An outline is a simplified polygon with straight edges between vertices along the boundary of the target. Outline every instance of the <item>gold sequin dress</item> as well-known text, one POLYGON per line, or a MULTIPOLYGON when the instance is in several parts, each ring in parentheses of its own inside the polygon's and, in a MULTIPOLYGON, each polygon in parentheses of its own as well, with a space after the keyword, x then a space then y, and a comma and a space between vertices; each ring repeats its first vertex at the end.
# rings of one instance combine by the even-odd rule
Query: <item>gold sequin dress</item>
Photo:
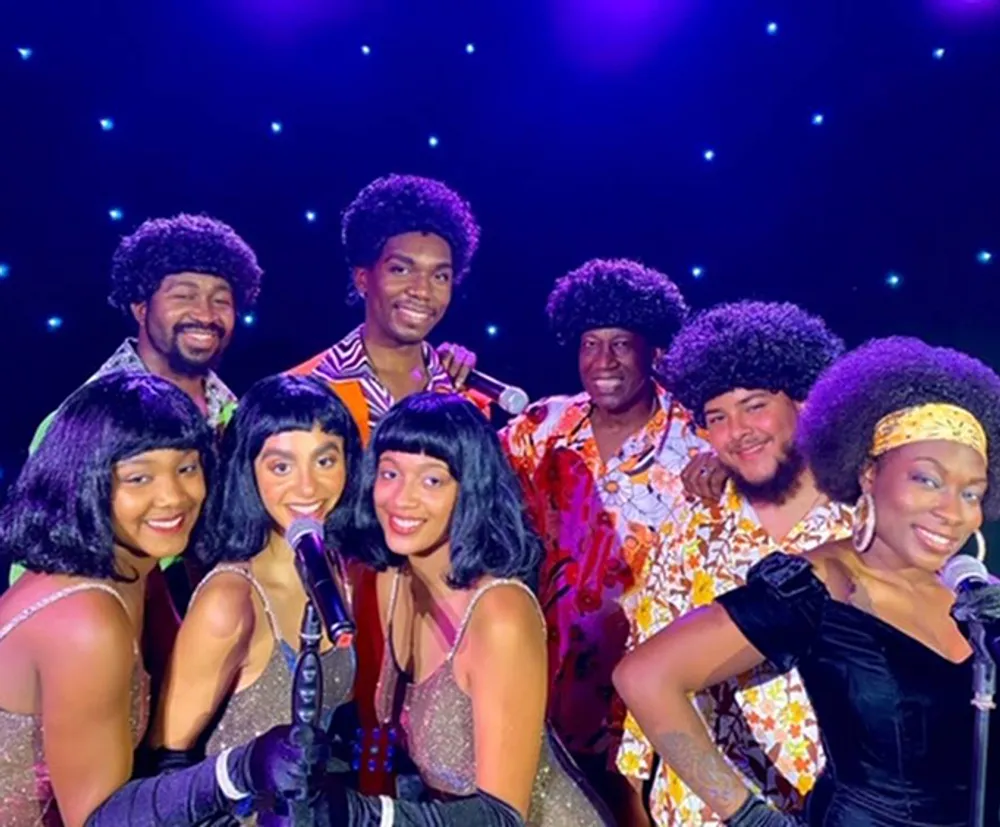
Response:
MULTIPOLYGON (((222 573, 237 574, 248 581, 260 599, 274 639, 273 651, 264 671, 252 684, 232 693, 226 701, 206 742, 206 754, 211 755, 245 743, 276 726, 291 723, 291 703, 296 653, 280 636, 279 628, 265 590, 246 567, 235 565, 219 565, 206 576, 192 597, 192 602, 210 578, 222 573)), ((323 707, 327 717, 351 697, 355 671, 354 648, 329 650, 320 654, 323 677, 323 707)))
MULTIPOLYGON (((454 677, 453 660, 478 601, 490 589, 507 586, 523 589, 531 595, 544 626, 544 618, 535 598, 526 585, 516 580, 500 579, 483 586, 474 594, 459 628, 454 643, 445 660, 438 669, 418 684, 406 682, 402 692, 402 707, 397 717, 405 736, 407 750, 427 787, 444 797, 473 795, 476 791, 473 711, 471 698, 460 689, 454 677)), ((582 776, 552 732, 546 728, 527 821, 528 827, 604 827, 612 823, 583 782, 582 776)), ((377 712, 384 725, 389 725, 396 717, 398 690, 406 679, 392 651, 392 623, 400 580, 398 572, 392 587, 388 614, 385 652, 376 698, 377 712)))
MULTIPOLYGON (((62 824, 56 804, 42 747, 42 721, 40 715, 15 713, 0 709, 0 826, 5 827, 58 827, 62 824)), ((135 665, 132 684, 130 723, 134 748, 140 742, 146 731, 150 699, 149 678, 143 667, 137 643, 135 649, 135 665)), ((83 583, 59 590, 22 610, 0 629, 0 642, 25 621, 55 602, 83 591, 103 591, 115 597, 127 612, 125 602, 113 587, 100 583, 83 583)))

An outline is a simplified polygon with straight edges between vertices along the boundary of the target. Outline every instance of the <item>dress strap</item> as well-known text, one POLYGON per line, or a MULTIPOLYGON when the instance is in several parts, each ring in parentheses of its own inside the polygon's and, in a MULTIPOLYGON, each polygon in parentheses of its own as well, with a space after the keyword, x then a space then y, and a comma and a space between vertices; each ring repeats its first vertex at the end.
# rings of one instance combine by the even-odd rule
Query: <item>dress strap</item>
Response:
POLYGON ((389 601, 386 618, 386 632, 385 636, 387 641, 391 638, 392 623, 395 612, 401 578, 401 570, 396 568, 391 588, 389 601))
MULTIPOLYGON (((81 583, 58 590, 52 593, 21 610, 0 629, 0 641, 4 640, 15 628, 47 607, 67 597, 86 591, 102 591, 115 598, 132 621, 127 605, 117 590, 105 583, 81 583)), ((137 649, 137 644, 133 643, 137 649)))
POLYGON ((275 640, 280 642, 281 638, 278 625, 268 597, 263 587, 246 566, 234 564, 220 564, 207 573, 193 592, 190 603, 193 603, 195 599, 208 581, 219 574, 226 573, 238 575, 247 581, 255 591, 262 602, 267 620, 275 640))
POLYGON ((481 598, 492 589, 504 586, 513 586, 521 589, 529 595, 536 610, 543 629, 547 628, 543 611, 533 591, 521 580, 510 578, 501 578, 493 581, 479 588, 473 596, 464 614, 454 642, 445 662, 450 662, 456 654, 472 616, 473 612, 481 598))

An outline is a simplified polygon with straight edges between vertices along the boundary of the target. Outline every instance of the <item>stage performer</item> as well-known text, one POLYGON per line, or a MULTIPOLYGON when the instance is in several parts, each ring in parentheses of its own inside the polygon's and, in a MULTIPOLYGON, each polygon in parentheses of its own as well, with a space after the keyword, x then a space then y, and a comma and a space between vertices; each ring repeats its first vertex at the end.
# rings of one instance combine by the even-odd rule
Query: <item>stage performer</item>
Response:
POLYGON ((20 560, 28 571, 0 600, 0 818, 3 827, 27 827, 57 823, 70 827, 193 825, 230 812, 234 798, 264 792, 307 792, 312 750, 287 743, 287 726, 186 771, 128 783, 133 767, 133 750, 143 737, 149 711, 148 681, 138 643, 144 617, 146 579, 159 560, 181 554, 190 543, 196 545, 205 526, 201 514, 207 486, 213 479, 213 436, 196 404, 173 384, 154 376, 115 372, 88 383, 64 401, 38 451, 28 459, 0 515, 0 554, 20 560))
POLYGON ((611 672, 625 651, 629 625, 619 601, 641 585, 643 571, 669 515, 684 495, 680 474, 692 455, 709 448, 695 431, 690 415, 652 373, 655 355, 670 344, 688 311, 678 288, 665 275, 628 260, 593 260, 558 280, 548 300, 547 314, 559 344, 577 349, 582 393, 539 400, 502 430, 501 441, 523 486, 531 515, 545 546, 539 594, 549 628, 549 712, 554 728, 597 791, 627 827, 647 823, 639 781, 632 784, 614 768, 625 713, 611 686, 611 672))
MULTIPOLYGON (((220 430, 235 406, 236 397, 214 371, 233 335, 237 313, 251 308, 258 297, 262 274, 254 252, 230 226, 210 217, 181 214, 171 218, 150 219, 122 240, 112 259, 110 305, 134 319, 138 326, 137 338, 127 338, 88 382, 115 371, 153 374, 173 382, 191 397, 214 429, 220 430)), ((150 621, 146 648, 157 683, 192 588, 200 573, 171 565, 175 560, 164 560, 165 578, 155 572, 149 579, 150 621)), ((53 413, 40 424, 29 450, 34 451, 46 435, 53 413)), ((22 571, 14 566, 11 583, 22 571)))
MULTIPOLYGON (((345 211, 342 222, 342 240, 350 273, 349 295, 364 304, 364 322, 333 346, 290 371, 294 374, 315 376, 328 383, 350 409, 366 445, 373 428, 395 402, 419 391, 452 392, 460 390, 476 359, 467 349, 447 344, 436 350, 426 340, 447 311, 454 290, 467 276, 481 233, 469 205, 455 192, 441 182, 416 176, 390 175, 366 185, 345 211)), ((378 726, 372 701, 383 647, 374 589, 374 571, 361 574, 354 588, 358 628, 358 675, 355 695, 362 736, 361 786, 367 791, 396 793, 390 751, 395 734, 378 726)), ((489 401, 470 391, 466 395, 489 417, 489 401)))
MULTIPOLYGON (((352 516, 362 451, 357 428, 342 402, 323 383, 308 377, 276 376, 257 381, 244 396, 222 440, 220 484, 209 501, 209 515, 218 537, 216 546, 207 550, 206 565, 217 563, 198 586, 175 644, 152 738, 163 764, 189 763, 248 741, 257 733, 290 721, 290 703, 306 593, 296 570, 294 552, 283 535, 295 518, 308 517, 323 523, 331 557, 342 574, 346 563, 338 549, 351 550, 340 540, 352 516)), ((354 648, 334 648, 324 634, 320 655, 323 674, 323 729, 330 729, 334 712, 351 696, 355 675, 354 648)), ((354 731, 340 742, 353 744, 354 731)), ((346 762, 352 757, 345 748, 340 757, 346 762)), ((342 590, 348 579, 341 574, 342 590)))
MULTIPOLYGON (((626 657, 616 672, 616 685, 664 761, 729 826, 794 824, 799 819, 770 809, 722 757, 688 696, 768 662, 780 671, 798 669, 816 712, 827 756, 827 766, 807 799, 805 822, 813 827, 958 827, 969 823, 972 734, 972 657, 965 621, 1000 621, 1000 585, 955 597, 937 578, 938 570, 974 536, 985 550, 979 530, 983 520, 1000 514, 1000 377, 970 356, 901 337, 872 341, 838 360, 815 384, 800 413, 798 441, 820 490, 836 502, 857 503, 854 535, 798 556, 774 551, 750 570, 747 584, 719 596, 716 601, 675 622, 626 657)), ((994 766, 989 781, 989 824, 997 825, 1000 790, 994 766)), ((994 736, 993 765, 1000 744, 994 736)))
MULTIPOLYGON (((697 501, 680 503, 668 517, 672 526, 652 556, 642 586, 623 603, 631 623, 630 650, 691 609, 711 602, 716 596, 745 583, 749 568, 772 551, 798 553, 851 534, 852 510, 822 494, 795 444, 795 433, 803 401, 818 376, 842 353, 843 344, 820 319, 791 304, 747 301, 717 306, 689 321, 674 339, 661 369, 678 401, 692 413, 730 475, 724 494, 709 506, 697 501)), ((800 809, 803 795, 811 788, 822 765, 822 751, 815 717, 799 676, 794 670, 782 676, 762 669, 715 686, 695 697, 697 705, 718 747, 754 788, 782 809, 800 809)), ((650 810, 657 827, 719 827, 719 818, 673 774, 668 765, 660 763, 650 797, 650 810)), ((618 757, 620 771, 645 780, 653 773, 654 750, 629 715, 618 757)))
POLYGON ((458 396, 423 392, 401 401, 382 418, 364 458, 357 524, 363 551, 378 573, 379 606, 387 642, 376 702, 382 724, 399 721, 406 735, 403 743, 435 802, 425 803, 364 797, 342 788, 330 806, 333 823, 353 825, 532 825, 536 827, 601 827, 609 823, 545 724, 547 682, 544 618, 532 588, 542 548, 528 521, 519 487, 490 425, 469 402, 458 396))

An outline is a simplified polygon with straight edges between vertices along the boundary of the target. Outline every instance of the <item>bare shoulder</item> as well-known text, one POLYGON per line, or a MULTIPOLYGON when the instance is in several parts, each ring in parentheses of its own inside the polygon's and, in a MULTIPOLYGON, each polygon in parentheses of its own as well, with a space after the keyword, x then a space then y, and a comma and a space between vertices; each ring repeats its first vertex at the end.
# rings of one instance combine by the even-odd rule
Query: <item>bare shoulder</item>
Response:
POLYGON ((231 639, 241 634, 253 625, 254 617, 251 585, 246 578, 231 572, 221 572, 210 576, 203 582, 189 608, 183 624, 189 631, 197 630, 197 637, 205 636, 210 639, 231 639))
POLYGON ((494 586, 480 596, 470 620, 468 635, 480 646, 488 650, 523 647, 527 643, 540 642, 544 645, 545 635, 544 626, 537 601, 527 589, 513 582, 494 586))
POLYGON ((88 589, 58 600, 28 621, 31 637, 41 655, 38 661, 44 665, 47 661, 69 668, 78 663, 88 664, 88 671, 115 673, 123 669, 130 670, 134 660, 136 635, 133 623, 122 604, 112 595, 100 589, 88 589))
POLYGON ((853 584, 852 566, 856 553, 849 540, 839 540, 824 544, 801 555, 810 562, 818 579, 822 581, 832 596, 838 598, 849 592, 853 584))

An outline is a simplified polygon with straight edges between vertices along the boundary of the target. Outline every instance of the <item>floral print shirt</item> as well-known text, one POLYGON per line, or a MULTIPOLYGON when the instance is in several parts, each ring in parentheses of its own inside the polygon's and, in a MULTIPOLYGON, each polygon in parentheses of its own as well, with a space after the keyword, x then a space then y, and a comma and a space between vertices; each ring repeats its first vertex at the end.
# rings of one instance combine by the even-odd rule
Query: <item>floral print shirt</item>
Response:
MULTIPOLYGON (((642 589, 630 594, 623 605, 630 620, 629 649, 648 639, 687 611, 712 602, 718 595, 745 584, 749 567, 773 551, 800 553, 851 534, 852 510, 839 504, 818 503, 779 544, 762 527, 751 505, 740 495, 730 481, 719 503, 711 508, 686 502, 687 510, 675 512, 678 521, 663 532, 664 542, 649 562, 642 589)), ((797 671, 778 676, 765 664, 749 673, 697 694, 693 700, 718 746, 751 786, 785 811, 800 808, 805 794, 811 789, 824 761, 815 715, 797 671)), ((722 821, 661 761, 650 797, 650 809, 657 827, 722 827, 722 821)), ((618 755, 618 770, 632 777, 649 778, 654 764, 654 750, 629 713, 618 755)))
POLYGON ((602 758, 612 770, 625 714, 612 688, 611 673, 624 653, 629 627, 619 601, 638 587, 648 557, 683 490, 679 474, 692 456, 706 449, 687 412, 662 388, 657 387, 658 409, 651 419, 625 442, 616 456, 606 463, 601 460, 591 421, 592 402, 587 394, 539 400, 501 431, 501 440, 522 484, 533 521, 544 541, 546 555, 541 569, 539 591, 548 626, 550 678, 549 719, 569 750, 575 754, 602 758))

